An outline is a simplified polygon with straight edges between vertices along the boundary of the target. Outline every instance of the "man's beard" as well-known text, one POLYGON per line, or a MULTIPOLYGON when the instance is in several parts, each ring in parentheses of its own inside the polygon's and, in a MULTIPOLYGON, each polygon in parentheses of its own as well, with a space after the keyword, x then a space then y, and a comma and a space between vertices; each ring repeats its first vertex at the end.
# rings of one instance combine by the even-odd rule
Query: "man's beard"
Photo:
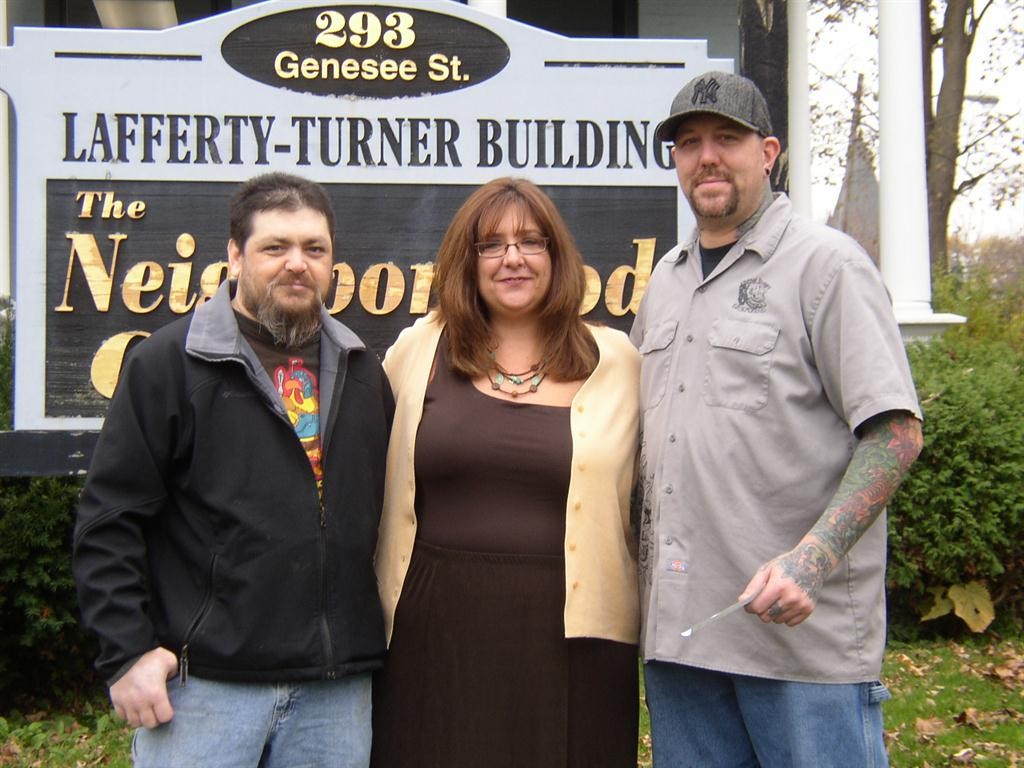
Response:
MULTIPOLYGON (((298 349, 314 338, 321 328, 320 301, 314 301, 293 311, 286 308, 276 301, 272 293, 280 283, 276 280, 269 284, 259 297, 255 299, 251 294, 251 286, 240 286, 241 299, 244 306, 256 320, 272 337, 276 344, 287 349, 298 349)), ((314 284, 304 278, 302 282, 312 288, 319 295, 314 284)), ((295 282, 290 277, 288 283, 295 282)))
POLYGON ((708 169, 694 179, 690 203, 695 215, 703 219, 713 219, 730 217, 737 212, 739 203, 738 192, 733 181, 732 177, 714 169, 708 169), (708 177, 719 177, 729 184, 729 194, 724 200, 717 196, 708 200, 701 200, 696 193, 699 184, 708 177))

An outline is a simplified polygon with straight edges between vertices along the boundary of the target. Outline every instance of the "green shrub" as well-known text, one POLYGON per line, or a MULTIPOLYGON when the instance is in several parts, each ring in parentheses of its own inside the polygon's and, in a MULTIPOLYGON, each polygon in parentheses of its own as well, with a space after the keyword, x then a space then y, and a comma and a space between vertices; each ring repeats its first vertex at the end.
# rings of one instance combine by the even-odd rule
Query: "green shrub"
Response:
MULTIPOLYGON (((97 682, 90 665, 96 649, 93 642, 78 626, 76 597, 70 569, 71 537, 75 505, 81 484, 79 480, 64 478, 0 478, 0 657, 0 714, 22 701, 37 703, 64 700, 95 688, 97 682)), ((11 318, 7 316, 0 327, 0 429, 11 429, 11 318)))
MULTIPOLYGON (((897 632, 913 634, 914 626, 934 601, 928 590, 977 581, 987 586, 995 604, 998 627, 1020 630, 1024 593, 1024 417, 1024 355, 1006 342, 978 338, 962 329, 927 344, 911 345, 908 351, 924 413, 925 448, 889 507, 889 586, 890 618, 897 632)), ((944 621, 940 626, 949 629, 953 624, 944 621)))
POLYGON ((948 340, 971 340, 981 342, 1003 342, 1024 355, 1024 276, 1013 282, 1005 281, 997 282, 989 270, 978 268, 968 280, 951 274, 936 279, 933 303, 936 311, 959 314, 968 318, 968 322, 949 330, 945 335, 948 340))
POLYGON ((96 651, 92 640, 84 635, 77 622, 77 603, 70 567, 70 546, 74 507, 80 485, 79 481, 62 478, 2 478, 0 490, 0 626, 0 702, 14 703, 23 697, 38 701, 67 699, 96 684, 90 665, 96 651))

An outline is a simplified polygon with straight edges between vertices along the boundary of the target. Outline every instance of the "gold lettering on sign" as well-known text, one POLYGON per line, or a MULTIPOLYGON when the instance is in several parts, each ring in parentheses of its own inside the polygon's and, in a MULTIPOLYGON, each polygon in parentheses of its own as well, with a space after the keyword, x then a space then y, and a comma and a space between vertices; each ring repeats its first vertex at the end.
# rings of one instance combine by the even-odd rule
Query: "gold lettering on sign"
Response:
POLYGON ((128 345, 133 339, 149 337, 149 332, 136 330, 120 333, 105 340, 95 354, 92 361, 90 372, 91 383, 97 392, 108 399, 112 397, 119 377, 124 357, 128 345))
POLYGON ((62 302, 53 310, 57 312, 73 312, 74 308, 68 301, 72 275, 76 257, 81 266, 97 311, 108 312, 117 258, 121 242, 127 238, 127 234, 119 233, 108 235, 108 239, 113 242, 113 251, 109 271, 105 266, 102 254, 94 236, 89 234, 68 231, 66 238, 71 241, 71 247, 62 302))
POLYGON ((378 263, 370 266, 364 274, 359 286, 359 293, 360 303, 367 312, 374 315, 385 315, 395 310, 401 303, 405 290, 405 277, 401 270, 392 263, 378 263), (379 307, 377 303, 382 277, 385 285, 383 301, 379 307))
POLYGON ((146 203, 141 200, 130 201, 126 207, 123 201, 117 199, 115 193, 111 191, 100 192, 90 191, 79 191, 76 196, 76 202, 82 202, 77 218, 92 218, 95 203, 102 201, 102 208, 100 216, 103 219, 121 219, 126 215, 132 219, 141 219, 146 213, 146 203))
POLYGON ((583 268, 586 282, 586 288, 580 311, 580 315, 585 315, 594 309, 600 297, 602 288, 601 279, 600 275, 594 267, 585 264, 583 268))
POLYGON ((382 40, 387 47, 394 49, 402 49, 410 47, 416 39, 413 16, 404 12, 393 12, 385 16, 383 26, 379 17, 372 12, 357 11, 347 18, 344 14, 337 11, 324 11, 316 18, 316 27, 322 31, 315 37, 315 44, 331 48, 339 48, 349 44, 356 48, 371 48, 382 40))
POLYGON ((286 50, 280 52, 275 59, 275 72, 281 79, 324 80, 356 80, 373 81, 378 79, 389 81, 400 79, 410 83, 417 78, 418 68, 416 62, 409 59, 398 60, 387 58, 380 60, 372 58, 360 59, 348 58, 340 60, 336 58, 299 58, 295 52, 286 50))
POLYGON ((627 311, 636 313, 651 274, 656 243, 656 238, 633 239, 633 243, 637 248, 635 266, 623 265, 616 268, 609 277, 605 297, 605 303, 609 313, 617 317, 625 315, 627 311), (635 278, 629 303, 624 302, 625 281, 631 274, 635 278))
POLYGON ((427 312, 429 305, 430 292, 434 276, 434 266, 431 262, 410 265, 415 274, 409 310, 410 314, 423 314, 427 312))
POLYGON ((122 287, 122 301, 128 311, 138 314, 148 313, 156 309, 162 301, 163 296, 158 296, 147 306, 142 305, 142 294, 158 290, 163 286, 164 274, 162 266, 156 262, 145 261, 134 264, 128 271, 125 276, 122 287))
POLYGON ((462 74, 460 70, 462 62, 458 56, 449 57, 442 53, 435 53, 429 57, 428 61, 429 67, 428 77, 435 82, 443 82, 449 80, 457 82, 468 81, 470 76, 462 74))
MULTIPOLYGON (((192 270, 192 263, 176 262, 167 264, 172 273, 168 298, 168 307, 174 314, 185 314, 191 310, 197 299, 195 294, 189 295, 189 286, 192 270)), ((194 254, 196 247, 194 237, 188 233, 182 233, 178 238, 175 245, 176 253, 183 259, 189 259, 194 254)))
POLYGON ((333 271, 335 287, 333 299, 326 303, 329 314, 333 315, 342 311, 348 307, 354 295, 356 283, 354 272, 347 263, 336 263, 333 267, 333 271))

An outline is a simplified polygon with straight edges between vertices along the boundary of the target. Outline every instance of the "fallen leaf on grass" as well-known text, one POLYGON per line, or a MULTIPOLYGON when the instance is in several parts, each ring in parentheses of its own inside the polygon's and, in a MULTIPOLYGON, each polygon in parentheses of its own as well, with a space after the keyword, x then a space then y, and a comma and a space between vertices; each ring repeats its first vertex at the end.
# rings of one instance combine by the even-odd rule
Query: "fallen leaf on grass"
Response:
POLYGON ((902 667, 911 674, 917 677, 923 677, 925 673, 906 653, 900 653, 897 658, 902 667))
POLYGON ((976 755, 973 749, 969 748, 964 748, 951 756, 951 763, 955 765, 975 765, 974 759, 976 755))
POLYGON ((960 725, 970 727, 983 732, 987 728, 1007 723, 1024 722, 1024 714, 1010 708, 1004 708, 989 712, 980 712, 975 708, 967 708, 953 719, 960 725))
POLYGON ((979 722, 979 714, 977 708, 968 708, 954 718, 958 724, 971 727, 977 730, 981 730, 981 726, 979 722))
POLYGON ((1024 685, 1024 659, 1019 658, 1010 660, 1003 664, 993 668, 989 672, 990 676, 1000 681, 1011 688, 1024 685))
POLYGON ((16 757, 20 755, 22 751, 19 745, 12 738, 5 742, 0 749, 0 758, 7 757, 16 757))
POLYGON ((919 738, 924 741, 933 741, 935 736, 947 730, 944 721, 940 718, 917 718, 915 722, 915 729, 919 738))
POLYGON ((998 710, 993 714, 997 717, 996 718, 995 722, 999 723, 1012 722, 1017 722, 1024 723, 1024 713, 1018 711, 1011 708, 1005 708, 998 710))

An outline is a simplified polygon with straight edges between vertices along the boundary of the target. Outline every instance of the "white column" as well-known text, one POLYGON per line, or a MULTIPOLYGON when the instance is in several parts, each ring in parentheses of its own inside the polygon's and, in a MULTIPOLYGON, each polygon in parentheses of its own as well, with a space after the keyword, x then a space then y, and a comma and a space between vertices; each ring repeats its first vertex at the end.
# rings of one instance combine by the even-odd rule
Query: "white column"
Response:
POLYGON ((467 6, 499 17, 506 17, 506 0, 468 0, 467 6))
POLYGON ((880 128, 879 151, 880 195, 880 264, 883 278, 892 296, 896 316, 906 337, 930 335, 948 325, 965 321, 957 315, 935 315, 931 306, 930 266, 923 97, 920 3, 915 0, 879 0, 879 24, 880 128))
MULTIPOLYGON (((0 93, 0 297, 11 297, 12 274, 11 269, 11 256, 13 243, 11 235, 10 158, 9 101, 6 94, 0 93)), ((0 3, 0 47, 6 47, 8 43, 7 14, 7 1, 0 3)))
POLYGON ((788 0, 787 7, 789 72, 788 77, 788 136, 789 196, 796 211, 807 217, 811 217, 811 161, 808 48, 808 0, 788 0))

